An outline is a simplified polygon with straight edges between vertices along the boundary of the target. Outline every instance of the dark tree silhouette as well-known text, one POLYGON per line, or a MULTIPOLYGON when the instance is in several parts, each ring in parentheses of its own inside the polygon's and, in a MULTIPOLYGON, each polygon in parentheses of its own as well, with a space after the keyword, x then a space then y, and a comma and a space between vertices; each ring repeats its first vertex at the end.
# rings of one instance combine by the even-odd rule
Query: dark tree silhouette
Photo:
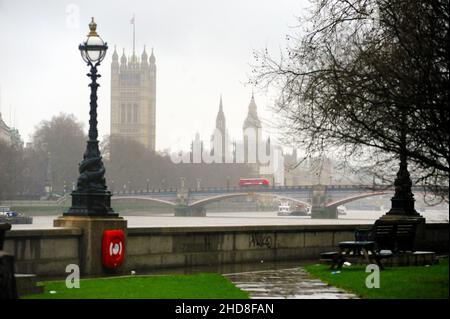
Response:
POLYGON ((449 76, 448 52, 449 0, 410 1, 406 0, 315 0, 312 14, 301 22, 302 29, 297 36, 288 36, 289 45, 279 58, 275 58, 266 50, 255 53, 256 61, 252 81, 262 87, 277 90, 276 109, 284 124, 286 137, 297 142, 309 156, 325 151, 333 151, 355 161, 360 160, 380 175, 386 174, 385 166, 396 167, 401 153, 405 152, 416 183, 427 185, 448 185, 449 169, 449 102, 448 98, 449 76))
POLYGON ((37 161, 38 166, 34 170, 34 175, 38 175, 42 190, 45 183, 47 167, 50 167, 52 181, 53 191, 59 193, 64 192, 64 184, 66 187, 66 191, 70 191, 72 187, 72 183, 77 181, 78 175, 78 165, 81 161, 84 150, 87 137, 83 129, 83 125, 72 115, 61 113, 50 120, 40 122, 32 136, 32 149, 27 152, 34 153, 32 161, 37 161))
POLYGON ((107 185, 115 192, 120 191, 141 191, 147 189, 147 179, 149 188, 176 188, 180 187, 180 181, 183 177, 186 182, 186 187, 193 188, 197 188, 197 179, 200 179, 200 183, 201 187, 216 187, 237 186, 240 177, 247 177, 251 176, 251 170, 247 164, 224 164, 214 163, 210 164, 200 163, 195 164, 179 163, 173 163, 169 155, 148 150, 141 144, 131 140, 118 137, 111 138, 106 136, 102 145, 102 153, 105 158, 107 185))
POLYGON ((0 200, 14 197, 23 192, 24 186, 24 170, 25 172, 24 152, 23 148, 19 145, 3 142, 5 141, 0 140, 0 200))

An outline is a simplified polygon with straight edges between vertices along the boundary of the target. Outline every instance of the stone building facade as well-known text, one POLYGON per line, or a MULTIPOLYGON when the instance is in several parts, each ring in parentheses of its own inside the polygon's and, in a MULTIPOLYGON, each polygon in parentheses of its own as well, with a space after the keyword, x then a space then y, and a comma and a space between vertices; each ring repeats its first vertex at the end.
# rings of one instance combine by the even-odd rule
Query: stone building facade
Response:
POLYGON ((0 141, 5 142, 8 144, 12 143, 11 142, 11 131, 10 129, 3 120, 2 117, 1 112, 0 115, 0 141))
POLYGON ((156 123, 156 73, 157 71, 153 49, 149 58, 145 48, 145 46, 140 58, 133 52, 132 56, 127 58, 124 51, 119 61, 118 55, 115 48, 112 58, 111 71, 111 138, 118 137, 134 140, 142 144, 150 150, 155 151, 156 123))

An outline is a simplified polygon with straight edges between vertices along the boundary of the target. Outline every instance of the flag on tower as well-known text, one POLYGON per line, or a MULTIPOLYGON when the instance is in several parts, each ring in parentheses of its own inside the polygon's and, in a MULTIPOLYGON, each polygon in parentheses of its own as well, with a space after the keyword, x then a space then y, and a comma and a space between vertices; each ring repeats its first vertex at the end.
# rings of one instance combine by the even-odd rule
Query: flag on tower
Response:
POLYGON ((134 25, 133 26, 133 59, 135 56, 135 14, 133 14, 133 16, 131 20, 130 19, 130 24, 134 25))

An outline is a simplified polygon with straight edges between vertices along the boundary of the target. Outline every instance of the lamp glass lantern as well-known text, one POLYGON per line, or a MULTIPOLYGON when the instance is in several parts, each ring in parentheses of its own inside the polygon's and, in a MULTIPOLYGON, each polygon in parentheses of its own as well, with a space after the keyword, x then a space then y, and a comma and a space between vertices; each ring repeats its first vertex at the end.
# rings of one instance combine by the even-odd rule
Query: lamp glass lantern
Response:
POLYGON ((99 64, 104 58, 106 54, 107 48, 107 43, 103 41, 103 39, 98 35, 96 31, 97 25, 92 17, 92 21, 89 25, 90 31, 87 37, 86 41, 79 45, 79 49, 82 57, 85 62, 92 65, 99 64))

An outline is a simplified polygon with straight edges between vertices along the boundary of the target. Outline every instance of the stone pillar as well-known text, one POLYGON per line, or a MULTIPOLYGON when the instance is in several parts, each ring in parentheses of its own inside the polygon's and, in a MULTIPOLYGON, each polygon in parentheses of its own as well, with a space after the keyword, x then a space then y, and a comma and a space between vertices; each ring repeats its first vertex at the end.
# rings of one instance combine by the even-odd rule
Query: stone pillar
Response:
MULTIPOLYGON (((103 267, 102 260, 102 248, 103 232, 106 230, 123 230, 126 237, 127 231, 127 221, 121 217, 99 216, 63 216, 54 220, 54 227, 74 227, 82 229, 82 235, 80 245, 80 273, 86 275, 103 275, 120 272, 120 268, 114 270, 110 270, 103 267)), ((127 240, 125 237, 125 261, 127 251, 126 247, 127 240)))
POLYGON ((330 209, 326 207, 327 197, 326 191, 326 186, 322 185, 317 185, 313 187, 312 200, 311 214, 311 218, 316 219, 338 219, 337 209, 330 209))
POLYGON ((206 215, 206 209, 203 207, 197 207, 193 208, 186 205, 177 205, 174 210, 175 210, 175 216, 177 216, 182 217, 180 216, 186 217, 190 216, 191 217, 205 217, 206 215))
POLYGON ((177 191, 177 204, 174 210, 175 212, 175 216, 197 216, 202 217, 206 216, 206 211, 204 207, 194 208, 189 206, 189 189, 186 187, 184 178, 181 178, 181 186, 177 191))

